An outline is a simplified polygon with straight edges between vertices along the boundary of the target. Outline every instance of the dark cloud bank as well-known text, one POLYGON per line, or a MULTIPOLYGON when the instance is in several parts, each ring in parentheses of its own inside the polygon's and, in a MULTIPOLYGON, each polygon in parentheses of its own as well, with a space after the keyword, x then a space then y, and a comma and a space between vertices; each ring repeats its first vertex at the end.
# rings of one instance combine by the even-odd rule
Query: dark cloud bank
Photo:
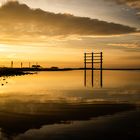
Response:
POLYGON ((109 1, 116 2, 118 4, 124 4, 136 9, 139 9, 140 11, 140 0, 106 0, 104 1, 109 1))
POLYGON ((66 14, 57 14, 49 12, 44 11, 40 9, 32 9, 27 6, 27 5, 19 3, 20 2, 8 2, 0 7, 0 28, 1 32, 0 34, 9 35, 42 35, 46 36, 71 35, 115 35, 131 33, 137 32, 137 29, 135 28, 119 24, 111 23, 85 17, 77 17, 72 15, 66 14))

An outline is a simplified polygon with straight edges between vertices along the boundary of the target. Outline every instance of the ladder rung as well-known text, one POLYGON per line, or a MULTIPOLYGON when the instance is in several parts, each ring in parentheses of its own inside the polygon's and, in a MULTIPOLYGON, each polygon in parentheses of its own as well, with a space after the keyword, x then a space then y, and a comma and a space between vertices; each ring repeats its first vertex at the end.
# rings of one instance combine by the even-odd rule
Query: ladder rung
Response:
POLYGON ((93 63, 91 62, 85 62, 88 63, 93 63))
POLYGON ((102 63, 100 62, 92 62, 95 63, 102 63))
POLYGON ((86 54, 102 54, 100 53, 96 53, 92 52, 94 53, 83 53, 86 54))
POLYGON ((104 59, 99 59, 98 57, 98 59, 86 58, 84 59, 87 60, 102 60, 104 59))
POLYGON ((84 62, 87 63, 104 63, 102 62, 84 62))
POLYGON ((102 54, 100 53, 92 53, 95 54, 102 54))
POLYGON ((92 59, 95 60, 102 60, 100 59, 92 59))
POLYGON ((89 55, 87 56, 83 56, 86 57, 104 57, 100 55, 95 55, 91 56, 93 55, 89 55))
POLYGON ((84 61, 84 62, 88 63, 86 62, 95 63, 100 63, 104 61, 84 61))
POLYGON ((91 56, 85 56, 88 57, 93 57, 91 56))
POLYGON ((84 53, 87 54, 93 54, 91 53, 84 53))
POLYGON ((93 60, 91 59, 85 59, 88 60, 93 60))

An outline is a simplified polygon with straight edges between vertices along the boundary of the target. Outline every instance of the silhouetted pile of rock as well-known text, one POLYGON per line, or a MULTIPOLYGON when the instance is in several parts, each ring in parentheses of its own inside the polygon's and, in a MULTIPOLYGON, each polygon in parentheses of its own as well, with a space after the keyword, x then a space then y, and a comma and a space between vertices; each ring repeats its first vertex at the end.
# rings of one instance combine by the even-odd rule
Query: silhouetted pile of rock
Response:
POLYGON ((12 76, 21 75, 25 75, 27 73, 24 72, 20 69, 13 68, 15 69, 11 68, 1 68, 0 71, 0 76, 12 76))

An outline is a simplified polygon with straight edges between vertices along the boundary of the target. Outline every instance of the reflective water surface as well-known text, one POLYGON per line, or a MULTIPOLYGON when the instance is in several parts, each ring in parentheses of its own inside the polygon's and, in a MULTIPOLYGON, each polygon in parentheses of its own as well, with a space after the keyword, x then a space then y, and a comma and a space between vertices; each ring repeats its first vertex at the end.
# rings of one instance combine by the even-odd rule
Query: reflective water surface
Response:
POLYGON ((1 83, 0 90, 0 97, 1 103, 13 101, 15 101, 13 100, 25 102, 30 101, 45 102, 49 101, 58 102, 86 102, 99 100, 111 101, 109 100, 116 101, 120 101, 137 102, 139 101, 140 79, 140 71, 104 71, 103 74, 103 86, 101 89, 100 84, 100 74, 97 70, 94 75, 94 87, 92 87, 91 82, 91 73, 92 72, 88 71, 87 80, 87 85, 85 88, 84 83, 84 72, 82 71, 67 71, 65 72, 40 72, 37 74, 28 75, 11 77, 5 78, 1 77, 0 82, 1 83))
MULTIPOLYGON (((87 84, 85 88, 84 83, 84 71, 65 71, 60 72, 40 72, 37 74, 26 75, 22 76, 8 77, 0 77, 0 139, 6 140, 13 139, 24 139, 18 136, 30 131, 38 133, 37 130, 41 133, 45 134, 48 139, 49 132, 56 129, 53 124, 59 124, 67 126, 65 123, 71 124, 71 121, 78 120, 87 120, 97 116, 109 115, 122 111, 126 110, 130 110, 134 108, 133 104, 139 105, 140 101, 140 71, 103 71, 103 87, 100 86, 100 72, 98 71, 94 72, 94 87, 92 87, 91 82, 91 71, 87 71, 87 84), (46 124, 48 129, 38 129, 45 126, 46 124)), ((31 139, 31 136, 27 136, 26 139, 31 139)), ((35 135, 31 133, 30 135, 35 135)))

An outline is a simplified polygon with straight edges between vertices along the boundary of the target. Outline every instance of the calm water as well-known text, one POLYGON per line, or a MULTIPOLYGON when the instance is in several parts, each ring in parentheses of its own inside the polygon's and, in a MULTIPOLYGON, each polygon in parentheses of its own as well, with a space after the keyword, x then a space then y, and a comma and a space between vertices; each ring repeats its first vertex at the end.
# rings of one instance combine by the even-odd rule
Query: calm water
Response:
POLYGON ((37 74, 21 76, 11 77, 4 80, 3 79, 5 78, 1 78, 0 81, 1 84, 5 84, 0 86, 0 104, 10 102, 16 101, 27 102, 34 102, 32 101, 39 102, 46 102, 50 101, 55 102, 82 102, 103 101, 119 101, 134 102, 138 103, 140 98, 140 71, 104 71, 103 74, 103 86, 101 89, 100 84, 100 74, 97 70, 94 74, 94 87, 92 87, 91 82, 91 71, 87 71, 87 85, 85 88, 84 83, 84 72, 82 71, 68 71, 64 72, 40 72, 37 74))
MULTIPOLYGON (((26 132, 29 133, 28 137, 21 137, 18 139, 29 139, 31 140, 38 136, 37 133, 43 137, 42 139, 46 139, 49 135, 60 129, 62 127, 72 129, 77 126, 77 125, 66 124, 56 125, 47 125, 50 124, 57 124, 61 122, 65 122, 72 120, 79 120, 92 118, 92 117, 97 115, 109 114, 109 110, 108 113, 103 112, 99 112, 98 109, 105 110, 103 106, 98 107, 94 106, 91 106, 97 103, 101 104, 112 103, 129 103, 140 104, 140 71, 103 71, 103 87, 100 86, 100 72, 96 71, 94 74, 94 87, 92 87, 91 80, 91 71, 87 71, 87 87, 84 86, 84 71, 66 71, 64 72, 40 72, 37 74, 28 75, 12 77, 1 77, 0 80, 0 139, 5 140, 17 140, 19 135, 26 135, 26 132)), ((78 122, 78 127, 82 125, 83 122, 78 122)), ((114 109, 110 110, 111 113, 114 109)))

